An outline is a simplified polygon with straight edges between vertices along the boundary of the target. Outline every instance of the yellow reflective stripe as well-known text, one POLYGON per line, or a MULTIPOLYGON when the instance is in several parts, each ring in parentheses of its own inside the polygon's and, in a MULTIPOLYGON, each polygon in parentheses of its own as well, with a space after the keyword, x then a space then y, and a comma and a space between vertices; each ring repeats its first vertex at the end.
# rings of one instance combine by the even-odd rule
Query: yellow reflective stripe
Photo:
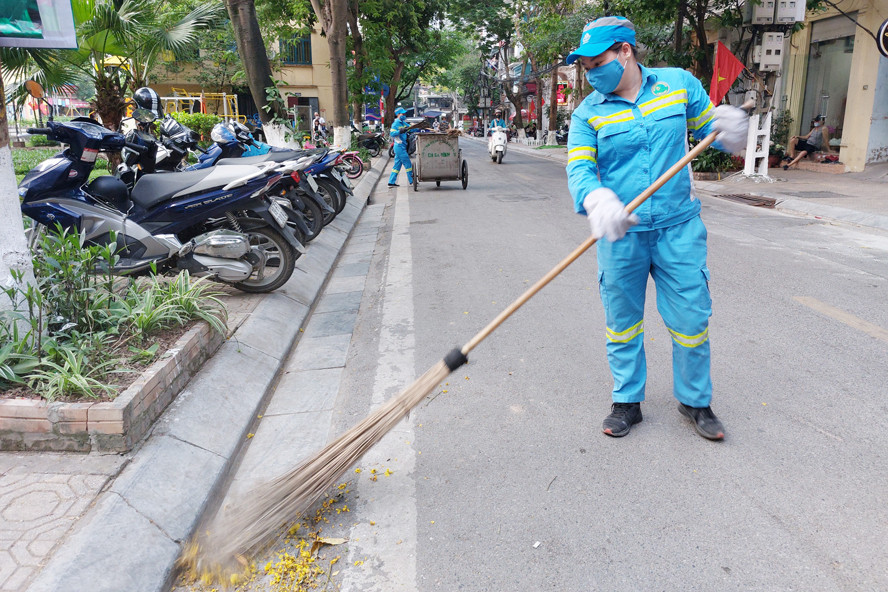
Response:
POLYGON ((626 110, 618 112, 606 116, 592 117, 586 122, 597 131, 606 124, 616 123, 633 120, 634 116, 631 110, 626 110))
POLYGON ((650 115, 652 113, 670 106, 677 104, 686 103, 688 102, 686 97, 682 98, 677 98, 667 103, 661 104, 654 107, 646 111, 643 111, 642 114, 644 116, 650 115))
POLYGON ((395 172, 396 173, 400 171, 400 168, 393 168, 391 172, 395 172))
POLYGON ((593 162, 597 162, 595 156, 597 149, 593 147, 577 147, 569 150, 568 154, 569 158, 566 164, 569 164, 574 161, 583 160, 589 160, 593 162))
POLYGON ((671 329, 667 329, 676 343, 685 347, 692 348, 698 347, 708 340, 708 327, 702 332, 693 336, 689 336, 681 334, 671 329))
POLYGON ((639 335, 643 333, 643 319, 625 331, 620 332, 616 332, 609 328, 606 328, 607 339, 612 342, 619 343, 625 343, 630 341, 639 335))
POLYGON ((638 107, 643 110, 646 107, 663 100, 669 99, 675 96, 680 95, 687 96, 687 89, 680 89, 664 95, 659 96, 654 99, 639 104, 638 107))
POLYGON ((412 170, 412 168, 404 168, 405 172, 411 172, 412 170))
POLYGON ((711 120, 713 116, 710 112, 713 108, 711 103, 698 117, 687 119, 688 126, 693 130, 699 129, 711 120), (703 120, 704 116, 707 119, 703 120))
POLYGON ((568 155, 578 151, 583 151, 591 154, 598 151, 595 147, 587 146, 583 146, 579 147, 576 147, 568 151, 568 155))

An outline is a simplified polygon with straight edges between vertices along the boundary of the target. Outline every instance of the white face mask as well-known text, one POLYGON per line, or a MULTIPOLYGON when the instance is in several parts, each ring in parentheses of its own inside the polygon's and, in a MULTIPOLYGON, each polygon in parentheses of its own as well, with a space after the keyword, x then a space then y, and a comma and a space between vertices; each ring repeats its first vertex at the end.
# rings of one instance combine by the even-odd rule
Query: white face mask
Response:
POLYGON ((819 123, 813 123, 814 127, 819 127, 823 124, 819 123))

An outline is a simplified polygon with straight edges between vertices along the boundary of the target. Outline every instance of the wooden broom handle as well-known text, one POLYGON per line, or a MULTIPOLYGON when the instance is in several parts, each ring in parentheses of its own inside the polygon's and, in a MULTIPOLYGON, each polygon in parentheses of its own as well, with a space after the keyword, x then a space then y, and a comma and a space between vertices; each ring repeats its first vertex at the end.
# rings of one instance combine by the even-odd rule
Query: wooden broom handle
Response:
MULTIPOLYGON (((461 348, 462 354, 466 355, 485 339, 509 317, 593 245, 597 242, 598 238, 590 236, 569 255, 526 291, 461 348)), ((715 141, 718 132, 711 132, 680 160, 664 173, 651 185, 625 207, 627 213, 631 213, 669 180, 715 141)), ((740 108, 748 109, 754 106, 753 101, 748 101, 740 108)))

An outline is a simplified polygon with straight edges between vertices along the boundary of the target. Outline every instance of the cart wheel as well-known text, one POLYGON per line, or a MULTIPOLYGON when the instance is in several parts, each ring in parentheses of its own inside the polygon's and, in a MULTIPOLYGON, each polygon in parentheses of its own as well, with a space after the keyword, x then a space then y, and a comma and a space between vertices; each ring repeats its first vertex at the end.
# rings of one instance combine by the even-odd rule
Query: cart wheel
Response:
POLYGON ((418 192, 418 175, 414 175, 414 183, 413 181, 414 191, 417 192, 418 192))
POLYGON ((441 183, 440 179, 439 181, 438 179, 436 182, 436 187, 440 187, 441 183))
POLYGON ((462 188, 465 190, 468 184, 468 170, 467 163, 464 159, 461 165, 461 172, 462 188))

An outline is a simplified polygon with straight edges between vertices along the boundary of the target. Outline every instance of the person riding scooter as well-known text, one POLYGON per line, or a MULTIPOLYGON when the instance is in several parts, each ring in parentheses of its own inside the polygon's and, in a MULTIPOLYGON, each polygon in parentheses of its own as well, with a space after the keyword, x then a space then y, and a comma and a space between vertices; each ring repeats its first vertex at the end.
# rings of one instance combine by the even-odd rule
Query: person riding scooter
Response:
POLYGON ((502 111, 496 110, 494 119, 491 121, 490 134, 488 141, 488 150, 491 157, 494 162, 501 163, 506 152, 506 148, 508 144, 508 135, 505 122, 502 118, 502 111))

